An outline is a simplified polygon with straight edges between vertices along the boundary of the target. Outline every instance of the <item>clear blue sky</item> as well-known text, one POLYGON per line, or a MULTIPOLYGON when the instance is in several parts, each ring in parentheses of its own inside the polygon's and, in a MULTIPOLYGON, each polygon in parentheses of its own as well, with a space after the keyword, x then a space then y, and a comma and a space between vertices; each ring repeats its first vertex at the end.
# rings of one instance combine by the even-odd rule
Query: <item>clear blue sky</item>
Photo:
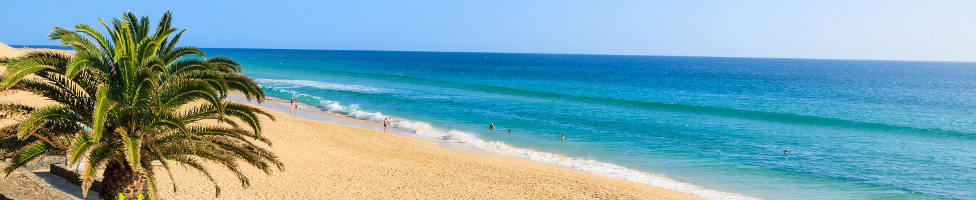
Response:
POLYGON ((10 0, 0 8, 0 41, 9 44, 56 44, 45 37, 54 26, 72 26, 81 22, 96 25, 98 17, 113 18, 130 9, 140 15, 151 15, 154 21, 167 9, 174 11, 175 25, 188 29, 182 44, 203 47, 386 50, 570 53, 754 57, 833 58, 915 60, 976 61, 976 1, 571 1, 488 0, 480 1, 447 0, 393 1, 231 1, 213 2, 205 0, 187 1, 84 1, 10 0))

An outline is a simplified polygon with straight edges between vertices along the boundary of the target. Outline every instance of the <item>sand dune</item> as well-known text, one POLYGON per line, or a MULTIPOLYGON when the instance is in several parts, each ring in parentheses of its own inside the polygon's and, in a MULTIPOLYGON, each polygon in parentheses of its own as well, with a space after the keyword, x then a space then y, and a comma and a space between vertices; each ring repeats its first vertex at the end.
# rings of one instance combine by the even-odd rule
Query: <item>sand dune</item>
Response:
POLYGON ((1 42, 0 43, 0 58, 10 58, 19 56, 23 54, 23 52, 22 51, 11 47, 1 42))

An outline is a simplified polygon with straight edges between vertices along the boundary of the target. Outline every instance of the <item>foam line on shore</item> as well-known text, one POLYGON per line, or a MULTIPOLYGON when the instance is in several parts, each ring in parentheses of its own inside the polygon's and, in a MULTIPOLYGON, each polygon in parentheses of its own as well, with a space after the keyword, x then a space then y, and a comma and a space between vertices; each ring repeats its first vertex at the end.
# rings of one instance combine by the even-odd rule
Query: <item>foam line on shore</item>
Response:
POLYGON ((278 79, 256 78, 255 81, 263 85, 279 88, 308 87, 329 90, 343 91, 365 93, 389 93, 394 91, 390 89, 381 88, 359 85, 350 85, 308 80, 290 80, 278 79))
POLYGON ((360 109, 358 105, 354 104, 346 106, 337 101, 327 100, 320 97, 303 94, 283 88, 264 88, 273 90, 272 93, 293 95, 296 100, 305 106, 317 108, 324 112, 329 112, 356 119, 381 123, 384 118, 389 118, 391 127, 404 130, 408 134, 422 138, 443 142, 448 142, 466 146, 481 151, 513 157, 548 163, 598 175, 625 180, 696 195, 710 199, 759 199, 739 194, 709 189, 694 184, 677 181, 658 174, 652 174, 609 163, 586 159, 576 158, 553 153, 512 146, 500 141, 489 141, 479 138, 474 134, 457 130, 447 130, 434 127, 427 122, 409 120, 386 115, 379 112, 367 112, 360 109))

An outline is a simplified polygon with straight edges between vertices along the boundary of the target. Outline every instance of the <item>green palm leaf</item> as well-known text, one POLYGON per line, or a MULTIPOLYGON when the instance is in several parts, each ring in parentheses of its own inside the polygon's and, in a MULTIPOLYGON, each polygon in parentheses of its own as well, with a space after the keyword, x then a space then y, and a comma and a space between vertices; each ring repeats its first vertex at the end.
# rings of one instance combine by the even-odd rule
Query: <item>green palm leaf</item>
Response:
POLYGON ((94 112, 91 112, 94 114, 92 124, 93 140, 99 141, 104 133, 106 121, 108 117, 108 113, 114 104, 113 100, 108 98, 110 88, 105 85, 100 85, 98 91, 96 95, 97 102, 95 105, 94 112))
POLYGON ((139 139, 138 135, 130 135, 127 131, 123 130, 119 130, 118 133, 120 134, 123 145, 123 150, 126 160, 131 166, 132 168, 137 170, 141 169, 140 162, 141 155, 140 154, 141 145, 139 139))
POLYGON ((10 162, 6 168, 4 168, 4 172, 9 176, 9 173, 33 160, 37 159, 42 155, 49 151, 51 147, 47 142, 38 141, 24 148, 15 154, 16 156, 10 162))
POLYGON ((39 109, 28 116, 22 123, 18 131, 17 135, 18 139, 25 139, 29 136, 34 135, 36 130, 49 120, 63 119, 68 120, 78 120, 78 118, 71 112, 67 106, 59 105, 54 105, 39 109))

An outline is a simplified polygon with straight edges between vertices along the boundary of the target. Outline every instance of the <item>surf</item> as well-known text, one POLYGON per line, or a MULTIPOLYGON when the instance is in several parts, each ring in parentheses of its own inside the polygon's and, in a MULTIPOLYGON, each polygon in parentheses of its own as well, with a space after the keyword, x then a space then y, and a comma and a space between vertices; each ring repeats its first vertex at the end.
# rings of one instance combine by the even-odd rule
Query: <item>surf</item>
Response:
MULTIPOLYGON (((814 126, 836 127, 881 132, 890 132, 926 136, 953 137, 971 140, 976 140, 976 134, 961 131, 937 128, 916 127, 884 123, 859 121, 835 118, 790 113, 770 112, 710 106, 632 100, 604 97, 583 96, 486 85, 458 83, 449 81, 434 80, 395 74, 384 74, 338 71, 329 71, 329 73, 342 74, 358 77, 373 78, 422 84, 431 86, 470 90, 500 94, 526 97, 544 100, 568 100, 585 103, 642 109, 688 113, 773 122, 814 126)), ((391 90, 356 85, 350 86, 345 85, 339 86, 333 86, 312 81, 302 81, 261 79, 269 82, 286 83, 292 86, 308 86, 323 89, 369 93, 391 92, 391 90)))
POLYGON ((426 122, 407 119, 386 115, 380 112, 368 112, 363 110, 356 104, 344 105, 340 102, 302 93, 284 88, 274 88, 265 86, 272 97, 283 98, 294 97, 297 102, 317 108, 322 111, 338 114, 350 118, 375 122, 381 122, 385 119, 389 119, 390 127, 401 129, 412 135, 436 141, 448 142, 477 150, 495 154, 547 163, 602 176, 624 180, 663 188, 696 195, 710 199, 747 200, 754 200, 759 198, 733 193, 705 188, 694 184, 678 181, 659 174, 653 174, 609 163, 586 159, 571 157, 555 153, 541 151, 513 146, 500 141, 491 141, 483 139, 474 134, 458 130, 447 128, 435 127, 426 122))

